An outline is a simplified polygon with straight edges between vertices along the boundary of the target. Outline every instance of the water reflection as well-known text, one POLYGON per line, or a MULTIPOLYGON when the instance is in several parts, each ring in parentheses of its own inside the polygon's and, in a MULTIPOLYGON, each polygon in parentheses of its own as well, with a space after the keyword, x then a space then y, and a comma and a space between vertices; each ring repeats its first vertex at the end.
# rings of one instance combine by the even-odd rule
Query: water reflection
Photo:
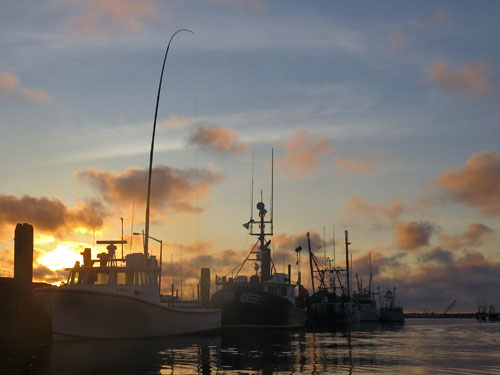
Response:
POLYGON ((205 374, 290 374, 294 373, 335 374, 381 373, 386 374, 431 374, 439 372, 456 373, 499 373, 500 367, 499 349, 500 325, 483 325, 470 321, 415 321, 402 325, 365 324, 353 326, 315 327, 294 331, 228 331, 210 335, 144 340, 58 342, 48 346, 39 346, 24 352, 18 348, 9 353, 9 368, 22 371, 28 369, 33 373, 56 374, 205 374))

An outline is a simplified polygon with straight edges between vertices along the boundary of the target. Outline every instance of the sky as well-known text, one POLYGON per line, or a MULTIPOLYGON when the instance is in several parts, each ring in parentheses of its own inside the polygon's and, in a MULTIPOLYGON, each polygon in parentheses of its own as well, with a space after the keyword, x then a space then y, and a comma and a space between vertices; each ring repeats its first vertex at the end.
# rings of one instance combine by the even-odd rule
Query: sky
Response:
MULTIPOLYGON (((105 249, 94 246, 94 239, 120 239, 123 219, 126 253, 142 251, 140 236, 130 236, 144 228, 147 169, 158 82, 166 46, 175 30, 186 28, 196 33, 179 32, 172 42, 165 70, 158 115, 152 189, 151 236, 163 240, 165 291, 169 290, 174 267, 174 283, 179 286, 182 272, 184 296, 190 298, 202 266, 210 267, 213 275, 224 275, 239 264, 255 241, 242 226, 251 216, 252 175, 254 204, 262 198, 269 209, 271 192, 271 155, 274 151, 274 213, 273 260, 279 273, 290 263, 295 281, 298 269, 295 248, 300 245, 306 250, 306 232, 311 232, 312 249, 322 263, 325 256, 344 266, 344 229, 349 231, 355 273, 367 284, 370 253, 376 286, 396 289, 406 311, 442 311, 456 298, 455 311, 475 311, 478 302, 500 305, 499 219, 500 215, 500 76, 498 3, 461 1, 369 2, 234 0, 41 0, 3 0, 0 21, 0 276, 12 276, 14 227, 24 221, 35 227, 34 279, 58 284, 86 247, 92 247, 94 256, 105 249)), ((306 252, 301 253, 302 280, 309 287, 306 252)), ((152 254, 159 254, 159 243, 150 242, 152 254)))

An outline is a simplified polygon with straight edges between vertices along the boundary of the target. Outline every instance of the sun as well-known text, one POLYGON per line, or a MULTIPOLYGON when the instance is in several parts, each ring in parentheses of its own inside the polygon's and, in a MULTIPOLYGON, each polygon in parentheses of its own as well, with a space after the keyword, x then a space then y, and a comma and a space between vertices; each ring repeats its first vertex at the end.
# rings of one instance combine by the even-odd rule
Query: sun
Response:
POLYGON ((59 243, 55 250, 47 253, 42 257, 38 259, 38 263, 43 265, 53 271, 61 269, 66 268, 72 267, 76 261, 81 261, 81 256, 79 252, 78 248, 82 248, 80 244, 71 249, 73 246, 65 244, 59 243))

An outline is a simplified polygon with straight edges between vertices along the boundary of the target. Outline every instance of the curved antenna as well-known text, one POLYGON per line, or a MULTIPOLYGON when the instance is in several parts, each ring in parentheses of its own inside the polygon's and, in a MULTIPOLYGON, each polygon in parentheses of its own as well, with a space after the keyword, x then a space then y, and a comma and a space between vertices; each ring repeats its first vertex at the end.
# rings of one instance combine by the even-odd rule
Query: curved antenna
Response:
POLYGON ((148 178, 147 201, 146 209, 145 228, 144 253, 147 257, 148 253, 149 227, 150 205, 151 180, 152 174, 153 155, 154 149, 154 145, 156 126, 159 103, 160 96, 163 76, 164 72, 165 65, 171 43, 174 37, 179 33, 183 31, 188 32, 194 35, 193 31, 186 29, 179 29, 172 35, 167 46, 164 58, 160 77, 155 111, 153 129, 150 156, 148 178))

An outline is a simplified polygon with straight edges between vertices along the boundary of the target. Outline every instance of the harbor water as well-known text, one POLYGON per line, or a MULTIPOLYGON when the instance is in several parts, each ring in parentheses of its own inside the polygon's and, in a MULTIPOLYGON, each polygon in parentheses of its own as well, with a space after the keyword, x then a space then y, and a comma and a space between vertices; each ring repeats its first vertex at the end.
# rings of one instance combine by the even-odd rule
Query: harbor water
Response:
POLYGON ((83 374, 420 374, 500 374, 500 323, 490 322, 478 322, 473 319, 407 319, 405 325, 364 324, 333 328, 319 327, 287 331, 227 331, 208 335, 142 340, 90 341, 55 342, 50 345, 25 346, 2 342, 0 373, 83 374))

